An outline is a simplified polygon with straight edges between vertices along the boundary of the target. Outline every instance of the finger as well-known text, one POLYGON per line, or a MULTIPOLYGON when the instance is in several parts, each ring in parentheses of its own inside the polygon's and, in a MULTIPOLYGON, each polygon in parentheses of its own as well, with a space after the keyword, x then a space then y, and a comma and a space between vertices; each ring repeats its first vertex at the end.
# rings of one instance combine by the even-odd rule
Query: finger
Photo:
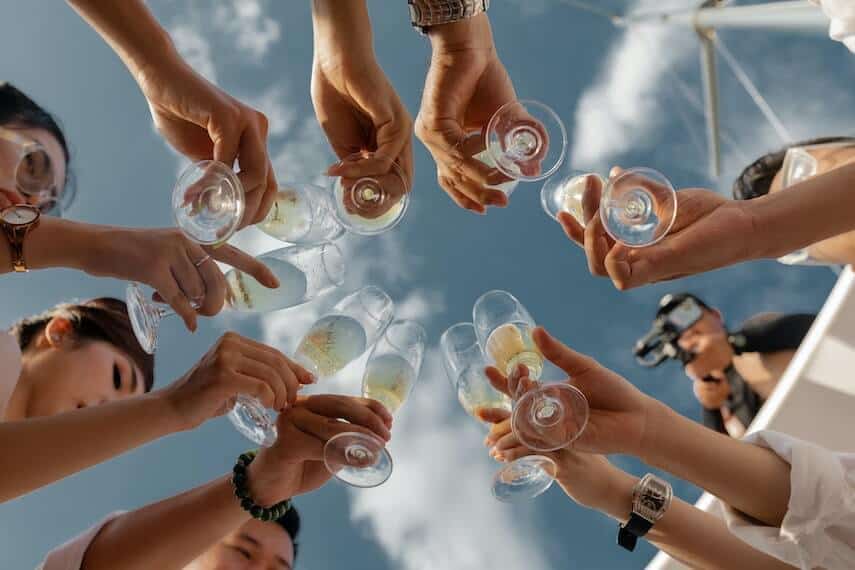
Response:
POLYGON ((380 402, 376 400, 371 399, 367 399, 367 404, 370 409, 381 417, 384 421, 385 425, 389 428, 391 428, 393 421, 393 417, 391 412, 380 402))
POLYGON ((216 260, 226 264, 251 276, 257 281, 266 287, 273 289, 278 288, 280 284, 278 279, 274 273, 262 262, 239 249, 229 244, 226 244, 216 247, 209 246, 204 249, 216 260))
POLYGON ((563 370, 571 377, 580 375, 599 367, 599 364, 592 358, 577 352, 568 347, 553 337, 542 327, 536 327, 532 334, 533 340, 540 350, 542 355, 548 360, 563 370))
POLYGON ((521 391, 527 386, 521 381, 528 376, 529 372, 528 368, 523 364, 519 364, 511 370, 511 373, 508 377, 508 387, 512 398, 516 399, 520 397, 522 393, 521 391))
POLYGON ((584 248, 584 237, 585 235, 584 228, 569 212, 560 212, 557 217, 557 219, 567 237, 578 245, 584 248))
POLYGON ((510 417, 510 412, 504 409, 496 408, 487 408, 479 407, 477 411, 477 415, 480 420, 486 422, 496 424, 504 421, 510 417))
POLYGON ((407 183, 408 191, 411 191, 413 187, 414 175, 414 163, 413 152, 412 137, 410 134, 403 149, 399 155, 397 161, 404 173, 407 183))
POLYGON ((205 286, 204 281, 201 276, 195 265, 194 260, 190 258, 190 253, 185 249, 177 255, 171 266, 171 271, 185 297, 192 302, 203 300, 205 296, 205 286))
POLYGON ((384 437, 372 430, 363 426, 316 414, 305 408, 296 408, 289 412, 291 422, 294 427, 304 433, 323 442, 327 441, 340 434, 354 432, 363 434, 376 440, 378 448, 382 448, 389 439, 384 437))
POLYGON ((494 449, 501 452, 505 450, 517 447, 521 445, 519 441, 513 432, 509 432, 496 440, 493 446, 494 449))
POLYGON ((610 249, 610 239, 607 234, 599 216, 597 215, 586 223, 584 234, 584 246, 589 266, 589 270, 593 275, 602 276, 608 275, 604 261, 610 249))
POLYGON ((343 419, 353 424, 365 427, 386 440, 391 439, 391 433, 386 424, 386 420, 372 405, 368 399, 329 395, 321 395, 308 398, 302 405, 314 413, 332 419, 343 419))
POLYGON ((479 204, 488 206, 505 207, 508 205, 508 198, 506 194, 500 190, 486 187, 475 181, 464 174, 452 174, 451 177, 455 184, 455 188, 459 190, 471 200, 479 204))
POLYGON ((502 420, 492 425, 485 439, 485 444, 492 446, 497 441, 512 431, 509 419, 510 415, 508 415, 502 420))
POLYGON ((440 186, 458 206, 482 215, 486 212, 486 208, 478 202, 469 198, 469 197, 456 187, 456 183, 452 178, 441 175, 438 171, 438 181, 440 186))
POLYGON ((289 405, 293 405, 296 401, 297 394, 304 383, 298 381, 296 369, 300 371, 302 377, 311 377, 310 373, 286 357, 278 350, 270 346, 251 339, 242 338, 242 352, 244 356, 263 362, 276 371, 276 377, 282 384, 287 392, 286 400, 289 405))
POLYGON ((603 263, 606 273, 618 290, 625 290, 631 287, 634 271, 632 261, 634 254, 633 249, 621 243, 617 243, 610 240, 613 244, 604 258, 603 263))
POLYGON ((272 165, 268 160, 268 171, 266 187, 261 198, 255 217, 251 222, 253 224, 261 223, 266 217, 276 198, 278 190, 278 183, 272 165))
POLYGON ((510 397, 512 396, 509 385, 509 380, 499 369, 493 366, 489 366, 485 369, 485 373, 492 386, 498 391, 510 397))
MULTIPOLYGON (((240 168, 238 175, 249 200, 251 194, 264 188, 268 179, 268 173, 269 157, 267 151, 266 138, 257 124, 251 124, 241 133, 238 160, 240 168)), ((246 221, 254 219, 255 211, 247 209, 246 221)), ((260 198, 256 204, 256 209, 260 202, 260 198)))
POLYGON ((240 394, 257 399, 266 409, 276 409, 276 395, 269 383, 259 380, 256 376, 251 376, 236 372, 233 377, 235 383, 232 389, 234 394, 240 394))
POLYGON ((201 303, 196 309, 198 313, 210 316, 219 313, 225 302, 227 286, 224 275, 211 256, 201 247, 195 244, 189 244, 188 255, 193 262, 194 268, 202 280, 203 288, 201 303))
POLYGON ((589 174, 586 178, 585 189, 582 195, 582 205, 583 219, 586 226, 592 219, 599 216, 599 211, 604 184, 604 182, 600 176, 595 174, 589 174))
POLYGON ((162 299, 182 318, 188 330, 195 331, 197 327, 197 314, 187 297, 176 280, 174 276, 171 275, 162 286, 157 287, 157 291, 162 299))
POLYGON ((512 448, 501 450, 495 450, 495 459, 504 463, 509 463, 521 458, 535 454, 549 457, 553 454, 538 452, 536 452, 524 446, 517 446, 512 448))
POLYGON ((240 132, 233 120, 221 121, 219 115, 215 115, 211 117, 208 129, 209 138, 213 141, 213 159, 227 165, 230 169, 233 168, 237 157, 240 140, 240 132))
MULTIPOLYGON (((235 370, 236 372, 245 376, 253 378, 268 385, 273 393, 273 400, 267 407, 278 411, 282 411, 286 408, 288 401, 289 387, 281 378, 280 371, 263 360, 248 357, 245 353, 237 364, 235 370)), ((296 382, 291 383, 296 387, 296 382)))

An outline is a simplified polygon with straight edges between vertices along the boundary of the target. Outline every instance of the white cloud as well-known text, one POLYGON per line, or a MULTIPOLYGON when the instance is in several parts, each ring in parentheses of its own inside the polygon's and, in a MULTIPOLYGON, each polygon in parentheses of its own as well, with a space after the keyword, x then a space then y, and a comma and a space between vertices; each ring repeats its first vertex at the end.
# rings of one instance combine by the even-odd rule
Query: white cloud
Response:
POLYGON ((411 397, 398 414, 389 449, 393 457, 395 468, 393 475, 384 485, 376 489, 352 491, 353 516, 358 524, 367 523, 397 568, 405 570, 433 570, 439 568, 470 570, 524 568, 531 570, 548 568, 524 507, 509 507, 498 502, 491 496, 490 485, 497 465, 490 460, 482 443, 485 433, 474 420, 452 412, 459 406, 443 371, 438 351, 434 349, 428 352, 420 380, 411 397))
POLYGON ((211 45, 197 27, 185 23, 181 23, 170 27, 169 32, 178 51, 191 67, 211 82, 216 83, 216 69, 213 62, 211 45))
POLYGON ((213 10, 212 20, 215 31, 224 33, 231 36, 237 49, 245 56, 251 56, 253 63, 260 63, 271 47, 279 41, 281 35, 279 23, 265 14, 268 10, 269 2, 264 0, 233 0, 229 2, 220 4, 213 10))
POLYGON ((294 105, 288 104, 286 86, 282 81, 271 86, 260 93, 254 93, 242 98, 247 104, 265 114, 268 120, 268 137, 280 137, 286 135, 296 124, 298 112, 294 105))

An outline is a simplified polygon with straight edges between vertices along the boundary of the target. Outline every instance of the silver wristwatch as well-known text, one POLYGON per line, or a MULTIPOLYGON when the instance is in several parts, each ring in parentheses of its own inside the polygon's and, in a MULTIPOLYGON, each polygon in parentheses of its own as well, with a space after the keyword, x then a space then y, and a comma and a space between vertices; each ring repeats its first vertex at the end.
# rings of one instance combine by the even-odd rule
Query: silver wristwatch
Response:
POLYGON ((424 34, 428 27, 460 21, 488 11, 490 0, 408 0, 412 25, 424 34))
POLYGON ((637 483, 633 491, 632 511, 629 519, 626 524, 619 526, 618 537, 618 544, 624 548, 631 551, 635 548, 638 538, 644 536, 656 522, 662 518, 670 505, 673 495, 671 485, 666 481, 652 474, 648 473, 637 483))

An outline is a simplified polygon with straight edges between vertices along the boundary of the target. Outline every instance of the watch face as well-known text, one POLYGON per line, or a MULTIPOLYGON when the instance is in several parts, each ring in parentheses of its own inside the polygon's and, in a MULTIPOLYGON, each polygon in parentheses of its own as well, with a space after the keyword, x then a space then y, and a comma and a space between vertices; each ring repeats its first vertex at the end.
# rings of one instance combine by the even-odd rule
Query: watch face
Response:
POLYGON ((4 222, 13 225, 25 225, 34 221, 38 216, 38 210, 34 208, 23 206, 13 206, 3 211, 2 216, 4 222))
POLYGON ((669 485, 664 481, 654 477, 645 477, 642 482, 640 490, 635 502, 635 511, 641 516, 649 521, 654 522, 660 518, 668 507, 672 496, 672 491, 669 485))

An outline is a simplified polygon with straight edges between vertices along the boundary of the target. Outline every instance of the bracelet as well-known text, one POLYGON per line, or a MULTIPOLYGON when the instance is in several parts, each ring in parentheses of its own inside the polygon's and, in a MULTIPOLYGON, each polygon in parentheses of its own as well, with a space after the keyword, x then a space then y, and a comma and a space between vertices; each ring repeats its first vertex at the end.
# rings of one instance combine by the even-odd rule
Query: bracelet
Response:
POLYGON ((254 518, 263 521, 274 521, 279 519, 287 513, 291 508, 291 500, 287 499, 270 507, 263 507, 256 504, 250 496, 248 485, 248 478, 246 469, 256 457, 256 451, 248 451, 239 456, 233 469, 232 484, 234 488, 234 493, 240 503, 241 508, 246 511, 254 518))

